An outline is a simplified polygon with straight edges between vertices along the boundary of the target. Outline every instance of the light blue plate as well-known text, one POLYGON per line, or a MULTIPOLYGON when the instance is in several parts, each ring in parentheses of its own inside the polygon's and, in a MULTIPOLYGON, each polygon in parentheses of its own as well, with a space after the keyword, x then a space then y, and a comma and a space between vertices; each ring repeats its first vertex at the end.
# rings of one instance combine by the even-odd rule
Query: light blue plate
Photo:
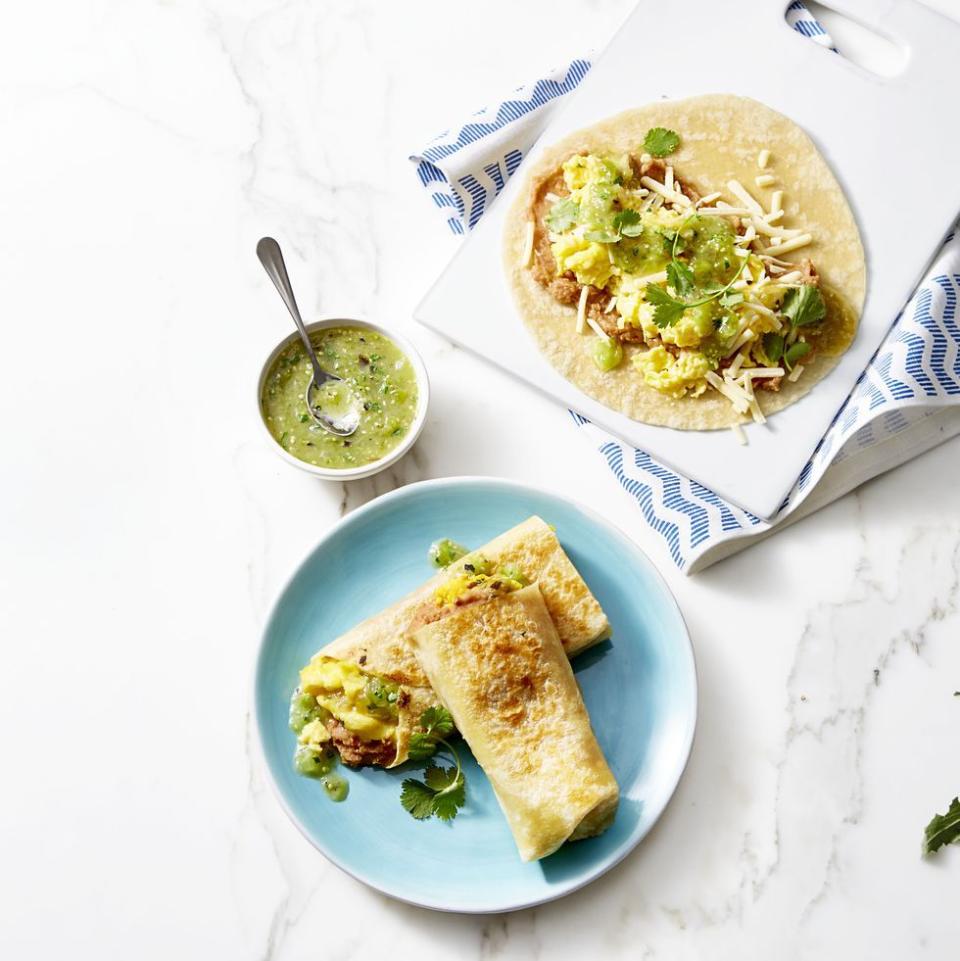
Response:
POLYGON ((457 478, 418 483, 383 496, 348 516, 320 541, 281 593, 265 629, 255 675, 255 714, 265 759, 281 801, 300 830, 326 856, 352 876, 393 897, 429 908, 463 912, 501 912, 534 905, 565 895, 603 874, 631 851, 655 823, 675 789, 690 753, 697 711, 697 685, 691 645, 681 615, 665 584, 640 549, 595 515, 555 495, 505 481, 483 478, 457 478), (600 837, 571 844, 539 863, 522 863, 488 781, 466 749, 467 803, 453 823, 417 822, 399 805, 401 782, 423 766, 408 764, 395 771, 343 769, 351 790, 345 803, 329 802, 320 783, 297 775, 291 763, 296 738, 287 724, 288 702, 302 665, 323 645, 419 585, 433 573, 427 562, 427 546, 438 537, 450 537, 468 546, 477 547, 535 513, 554 525, 561 543, 605 610, 613 627, 612 639, 579 656, 573 664, 599 741, 621 788, 621 802, 614 825, 600 837))

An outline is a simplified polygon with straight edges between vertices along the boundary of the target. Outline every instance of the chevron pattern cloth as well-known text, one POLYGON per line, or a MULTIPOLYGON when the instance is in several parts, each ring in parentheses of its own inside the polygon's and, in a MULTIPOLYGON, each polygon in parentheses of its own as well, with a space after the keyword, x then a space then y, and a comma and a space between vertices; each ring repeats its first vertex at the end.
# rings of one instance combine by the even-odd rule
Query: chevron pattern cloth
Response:
MULTIPOLYGON (((778 528, 822 506, 855 486, 960 432, 960 318, 956 309, 960 290, 960 233, 956 229, 946 240, 928 272, 820 442, 773 521, 764 521, 718 497, 714 492, 658 463, 643 451, 629 447, 571 410, 572 420, 603 457, 620 485, 635 499, 648 526, 661 537, 676 566, 689 574, 762 538, 778 528)), ((473 228, 547 124, 556 105, 581 82, 592 64, 586 57, 514 91, 506 100, 476 113, 467 123, 447 130, 412 158, 421 183, 453 232, 462 235, 473 228)), ((831 37, 798 0, 787 8, 787 21, 802 35, 833 50, 831 37)))

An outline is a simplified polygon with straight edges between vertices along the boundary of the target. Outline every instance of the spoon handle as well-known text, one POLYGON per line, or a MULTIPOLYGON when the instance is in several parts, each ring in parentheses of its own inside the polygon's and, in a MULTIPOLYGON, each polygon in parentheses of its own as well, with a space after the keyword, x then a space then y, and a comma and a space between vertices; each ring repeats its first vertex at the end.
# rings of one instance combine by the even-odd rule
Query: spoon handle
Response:
POLYGON ((270 237, 263 237, 258 243, 256 249, 257 255, 268 275, 274 284, 292 317, 296 325, 313 367, 314 375, 314 382, 318 387, 331 377, 319 364, 307 331, 299 311, 289 279, 281 249, 276 240, 270 237))

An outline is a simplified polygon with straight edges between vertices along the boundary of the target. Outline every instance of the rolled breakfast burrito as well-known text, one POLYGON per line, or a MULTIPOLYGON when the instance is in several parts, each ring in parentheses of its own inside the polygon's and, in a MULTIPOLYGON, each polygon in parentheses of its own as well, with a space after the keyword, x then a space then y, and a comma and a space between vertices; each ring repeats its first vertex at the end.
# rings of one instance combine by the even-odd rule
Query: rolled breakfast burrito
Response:
POLYGON ((618 787, 591 728, 590 719, 569 662, 539 586, 535 584, 486 600, 467 604, 416 630, 412 636, 413 646, 427 676, 492 785, 524 861, 534 861, 555 852, 564 842, 599 835, 613 822, 619 798, 618 787))
POLYGON ((507 217, 504 252, 506 274, 520 316, 545 358, 583 393, 637 421, 683 429, 715 429, 763 419, 798 399, 831 371, 854 337, 865 291, 865 258, 857 226, 841 188, 813 141, 793 121, 754 100, 730 95, 709 95, 653 104, 624 112, 577 132, 548 148, 527 172, 525 184, 507 217))
POLYGON ((406 597, 348 631, 318 652, 300 672, 300 683, 292 698, 291 719, 298 736, 298 752, 303 755, 335 748, 344 764, 393 767, 407 761, 409 742, 424 711, 439 702, 412 649, 409 636, 412 624, 419 626, 466 604, 512 591, 537 581, 566 656, 572 656, 609 635, 610 627, 603 610, 564 551, 552 527, 534 516, 457 560, 406 597))

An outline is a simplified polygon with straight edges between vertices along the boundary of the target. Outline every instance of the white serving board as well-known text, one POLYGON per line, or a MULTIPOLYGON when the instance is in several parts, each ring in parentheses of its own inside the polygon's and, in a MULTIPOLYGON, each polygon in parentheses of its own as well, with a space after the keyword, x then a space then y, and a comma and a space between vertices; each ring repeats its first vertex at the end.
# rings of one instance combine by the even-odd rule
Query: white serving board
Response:
POLYGON ((952 116, 960 56, 960 25, 911 0, 830 0, 833 8, 884 33, 908 49, 906 69, 896 78, 879 78, 795 32, 784 22, 784 0, 686 0, 682 7, 668 8, 653 0, 642 0, 597 63, 554 118, 515 175, 414 313, 420 322, 509 371, 632 444, 759 517, 773 516, 920 278, 960 208, 960 126, 952 116), (792 118, 811 135, 843 186, 859 225, 867 256, 867 296, 858 336, 835 370, 802 400, 771 418, 766 426, 748 426, 749 446, 739 446, 729 431, 680 431, 637 423, 593 401, 559 375, 540 354, 514 310, 500 259, 504 216, 523 177, 523 169, 542 147, 614 113, 664 97, 679 98, 706 93, 732 93, 753 97, 792 118), (666 11, 685 25, 681 41, 660 44, 666 11), (916 184, 915 202, 908 206, 903 200, 906 183, 916 184))

